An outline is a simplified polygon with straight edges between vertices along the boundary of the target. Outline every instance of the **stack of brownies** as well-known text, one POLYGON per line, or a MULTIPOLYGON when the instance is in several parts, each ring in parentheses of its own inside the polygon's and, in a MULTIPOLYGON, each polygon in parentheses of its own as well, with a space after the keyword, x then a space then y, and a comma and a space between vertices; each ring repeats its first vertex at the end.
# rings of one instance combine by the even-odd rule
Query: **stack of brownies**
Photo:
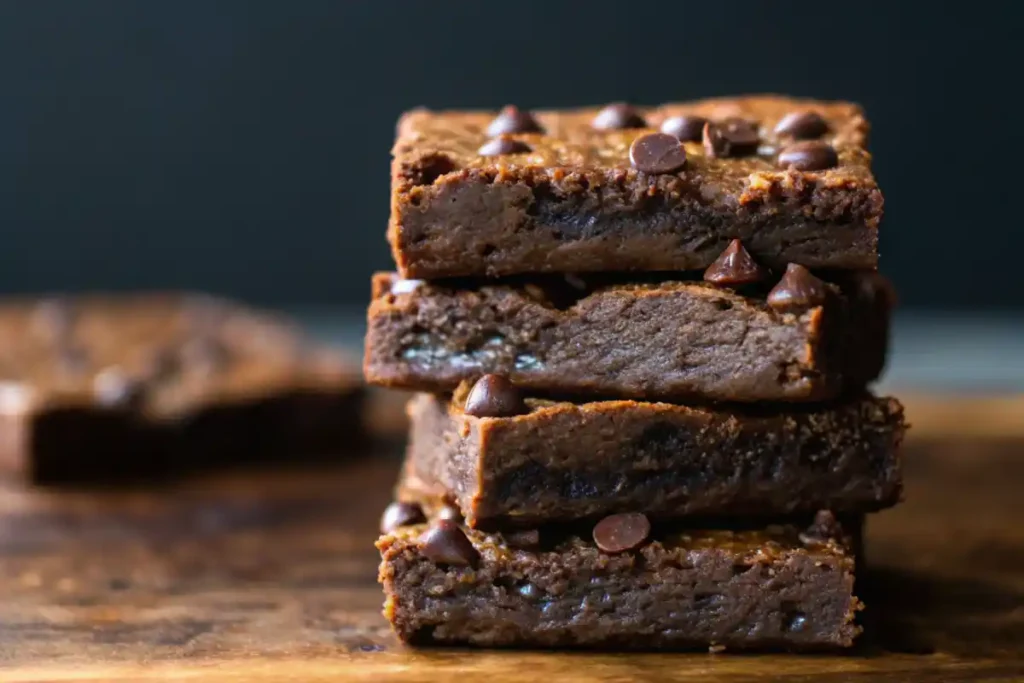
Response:
POLYGON ((600 109, 531 113, 510 106, 498 113, 413 111, 401 118, 394 153, 389 238, 400 273, 374 276, 364 371, 372 384, 418 391, 409 404, 410 441, 396 497, 382 519, 380 578, 386 594, 385 614, 406 642, 495 646, 665 648, 679 647, 820 649, 851 646, 858 633, 855 564, 859 562, 863 514, 894 505, 901 496, 900 444, 905 428, 901 405, 865 390, 884 368, 892 292, 875 268, 882 196, 871 174, 865 117, 856 105, 765 96, 637 108, 617 103, 600 109))

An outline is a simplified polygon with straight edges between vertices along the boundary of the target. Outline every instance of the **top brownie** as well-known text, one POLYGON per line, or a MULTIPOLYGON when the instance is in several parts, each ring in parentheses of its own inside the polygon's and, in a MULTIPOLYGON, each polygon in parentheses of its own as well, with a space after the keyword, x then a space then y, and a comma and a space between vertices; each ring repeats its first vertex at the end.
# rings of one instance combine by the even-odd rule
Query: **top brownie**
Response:
POLYGON ((866 150, 868 124, 859 106, 850 103, 754 96, 635 108, 619 104, 581 110, 528 112, 507 106, 502 112, 436 112, 415 109, 401 118, 393 151, 391 217, 388 235, 399 271, 406 277, 426 278, 556 272, 695 270, 707 267, 732 239, 739 239, 761 263, 780 268, 791 262, 817 269, 873 269, 877 267, 877 232, 884 202, 870 169, 870 155, 866 150))

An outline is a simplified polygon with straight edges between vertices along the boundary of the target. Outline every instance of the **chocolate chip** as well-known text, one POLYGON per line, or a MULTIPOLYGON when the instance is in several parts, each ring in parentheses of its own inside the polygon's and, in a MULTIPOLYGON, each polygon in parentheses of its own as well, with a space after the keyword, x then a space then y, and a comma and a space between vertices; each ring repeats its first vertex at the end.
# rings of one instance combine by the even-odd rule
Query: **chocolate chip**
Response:
POLYGON ((501 135, 490 140, 482 145, 476 152, 482 156, 493 156, 517 154, 524 154, 532 151, 531 147, 525 143, 505 135, 501 135))
POLYGON ((687 141, 696 142, 701 141, 703 129, 708 120, 699 116, 687 115, 671 117, 665 120, 662 124, 660 129, 662 133, 674 136, 681 141, 687 141))
POLYGON ((706 155, 714 158, 737 157, 752 154, 757 150, 759 139, 757 128, 749 122, 739 118, 731 118, 718 123, 707 123, 702 132, 702 140, 706 155))
POLYGON ((801 307, 810 307, 824 303, 828 294, 827 285, 803 266, 795 263, 790 263, 782 278, 768 294, 766 300, 769 305, 776 308, 801 307))
POLYGON ((702 130, 702 143, 705 151, 705 155, 712 158, 723 158, 728 156, 729 152, 729 143, 718 126, 711 122, 706 122, 702 130))
POLYGON ((816 513, 814 520, 810 526, 798 535, 801 542, 807 544, 821 544, 826 543, 830 540, 837 539, 842 536, 843 531, 841 525, 835 515, 830 510, 821 510, 816 513))
POLYGON ((593 538, 599 549, 607 553, 619 553, 637 548, 646 540, 650 532, 650 523, 647 517, 641 513, 621 513, 608 516, 598 522, 593 529, 593 538))
POLYGON ((783 117, 775 127, 774 132, 780 136, 787 136, 799 140, 817 139, 828 131, 828 124, 818 113, 811 111, 801 111, 799 112, 792 112, 783 117))
POLYGON ((508 105, 501 110, 498 115, 488 126, 486 133, 490 137, 513 133, 544 133, 543 129, 529 111, 522 110, 513 105, 508 105))
POLYGON ((734 287, 759 282, 767 276, 767 271, 758 264, 744 247, 739 239, 734 239, 715 261, 707 269, 704 274, 704 280, 720 285, 734 287))
POLYGON ((117 409, 137 409, 144 403, 147 391, 145 383, 128 375, 118 368, 108 368, 95 375, 93 388, 95 397, 98 403, 105 407, 117 409))
POLYGON ((718 124, 723 135, 729 142, 729 156, 740 156, 752 154, 756 151, 760 140, 757 126, 747 120, 733 117, 725 119, 718 124))
POLYGON ((812 171, 823 170, 834 167, 839 163, 837 154, 832 146, 818 141, 801 141, 785 147, 777 156, 777 166, 784 168, 793 168, 800 171, 812 171))
POLYGON ((644 119, 631 105, 624 103, 613 103, 602 109, 592 121, 592 125, 595 129, 604 130, 609 130, 635 128, 643 128, 647 126, 644 119))
POLYGON ((508 378, 500 375, 490 374, 482 377, 474 384, 466 400, 464 411, 467 415, 478 417, 510 417, 526 412, 527 408, 520 394, 508 378))
POLYGON ((630 147, 629 154, 633 167, 642 172, 656 174, 671 173, 684 167, 686 163, 686 153, 685 149, 676 137, 663 133, 653 133, 643 135, 635 139, 630 147))
POLYGON ((540 533, 538 529, 528 529, 509 532, 504 534, 505 542, 512 547, 522 549, 533 549, 540 545, 540 533))
POLYGON ((400 502, 397 501, 390 504, 385 510, 381 518, 380 527, 382 533, 388 533, 400 527, 421 523, 427 520, 420 506, 414 503, 400 502))
POLYGON ((455 521, 456 522, 461 522, 463 518, 460 509, 454 505, 447 502, 439 508, 436 514, 438 519, 455 521))
POLYGON ((479 553, 456 522, 449 520, 438 520, 425 532, 418 538, 418 544, 423 555, 433 563, 459 566, 474 566, 479 559, 479 553))

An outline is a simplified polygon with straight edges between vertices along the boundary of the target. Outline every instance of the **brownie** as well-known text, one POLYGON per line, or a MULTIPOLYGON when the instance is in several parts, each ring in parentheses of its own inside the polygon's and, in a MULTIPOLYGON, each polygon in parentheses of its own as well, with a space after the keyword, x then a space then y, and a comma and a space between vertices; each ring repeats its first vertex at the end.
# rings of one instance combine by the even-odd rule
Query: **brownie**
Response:
POLYGON ((655 649, 700 648, 816 650, 849 647, 861 629, 854 621, 861 604, 853 592, 857 538, 837 528, 769 525, 755 531, 658 529, 650 527, 642 515, 626 514, 600 520, 591 533, 564 533, 543 527, 533 538, 474 530, 448 520, 397 527, 376 542, 382 556, 379 575, 386 597, 384 613, 401 640, 416 645, 434 644, 500 647, 655 649))
POLYGON ((361 438, 361 384, 355 364, 331 350, 310 343, 289 322, 221 300, 197 295, 151 294, 0 301, 0 469, 39 482, 94 481, 176 473, 195 467, 336 455, 361 438))
POLYGON ((856 390, 878 377, 885 362, 891 301, 888 284, 874 271, 839 275, 840 285, 820 283, 821 300, 805 306, 777 307, 771 301, 779 286, 766 291, 774 279, 750 292, 701 281, 667 280, 592 281, 575 276, 476 282, 403 280, 383 272, 374 276, 364 363, 365 377, 372 384, 437 393, 450 392, 461 382, 488 373, 505 374, 523 389, 554 394, 681 401, 696 399, 727 401, 815 401, 834 398, 846 390, 856 390))
POLYGON ((755 96, 635 108, 625 106, 528 113, 510 107, 500 113, 413 110, 401 117, 393 150, 391 217, 388 234, 397 266, 406 278, 584 272, 693 270, 707 267, 731 240, 739 237, 762 262, 780 268, 792 261, 812 268, 871 269, 878 267, 877 236, 884 201, 870 170, 871 155, 866 151, 868 125, 860 107, 852 103, 755 96))
POLYGON ((470 526, 497 529, 572 520, 637 509, 654 518, 699 517, 777 517, 826 508, 845 513, 872 512, 898 503, 902 489, 900 446, 906 428, 902 406, 894 399, 865 395, 837 404, 807 407, 708 408, 628 401, 604 401, 580 404, 527 398, 522 415, 480 418, 463 411, 468 388, 460 387, 452 401, 421 393, 408 403, 411 425, 405 475, 397 497, 420 503, 443 498, 456 503, 470 526))

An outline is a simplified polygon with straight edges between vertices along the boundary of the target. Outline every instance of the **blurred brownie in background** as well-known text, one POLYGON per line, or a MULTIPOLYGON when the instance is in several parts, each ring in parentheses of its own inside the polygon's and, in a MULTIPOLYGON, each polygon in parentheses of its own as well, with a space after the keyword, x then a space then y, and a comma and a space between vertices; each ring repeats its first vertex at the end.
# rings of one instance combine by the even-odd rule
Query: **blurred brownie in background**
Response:
POLYGON ((355 364, 333 350, 309 342, 294 325, 279 318, 215 298, 187 294, 157 293, 0 302, 0 471, 40 483, 91 482, 178 474, 204 467, 337 456, 363 440, 361 381, 355 364))

